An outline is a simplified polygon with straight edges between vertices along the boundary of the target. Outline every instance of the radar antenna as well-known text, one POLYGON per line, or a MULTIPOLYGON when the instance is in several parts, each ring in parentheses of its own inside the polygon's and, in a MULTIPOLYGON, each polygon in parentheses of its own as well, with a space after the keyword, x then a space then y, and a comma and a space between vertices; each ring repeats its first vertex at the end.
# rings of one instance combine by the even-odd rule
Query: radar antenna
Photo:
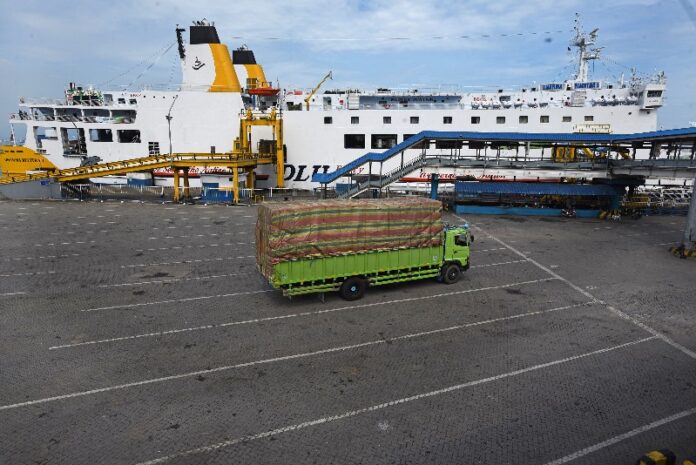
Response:
POLYGON ((596 28, 588 34, 584 33, 581 26, 579 13, 576 13, 575 24, 574 28, 575 36, 572 40, 570 45, 578 48, 578 67, 575 79, 579 82, 587 82, 588 78, 588 65, 589 61, 595 60, 600 58, 600 53, 603 47, 593 47, 596 42, 599 28, 596 28))

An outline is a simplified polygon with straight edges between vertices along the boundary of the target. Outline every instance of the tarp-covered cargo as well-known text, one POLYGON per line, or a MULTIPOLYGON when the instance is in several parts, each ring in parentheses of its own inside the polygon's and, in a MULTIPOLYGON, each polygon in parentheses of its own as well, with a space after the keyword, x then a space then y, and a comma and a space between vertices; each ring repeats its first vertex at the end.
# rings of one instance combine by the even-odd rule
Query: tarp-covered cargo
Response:
POLYGON ((420 198, 395 198, 390 199, 332 200, 266 203, 259 206, 256 233, 256 256, 259 269, 267 278, 271 278, 273 265, 284 261, 409 248, 441 246, 443 226, 441 219, 441 203, 435 200, 420 198))

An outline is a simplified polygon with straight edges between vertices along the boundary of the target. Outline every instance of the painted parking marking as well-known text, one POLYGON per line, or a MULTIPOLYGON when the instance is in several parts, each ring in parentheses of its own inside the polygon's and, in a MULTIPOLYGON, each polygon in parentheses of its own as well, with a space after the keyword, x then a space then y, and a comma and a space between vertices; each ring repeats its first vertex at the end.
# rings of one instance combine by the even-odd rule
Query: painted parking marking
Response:
POLYGON ((27 293, 28 292, 23 292, 19 291, 21 292, 14 292, 0 293, 0 297, 7 297, 21 295, 26 295, 27 293))
POLYGON ((91 240, 89 241, 85 241, 67 242, 63 242, 59 244, 54 243, 56 242, 42 243, 38 243, 34 244, 34 246, 39 247, 54 246, 59 245, 70 245, 79 244, 94 243, 98 242, 95 240, 91 240))
POLYGON ((249 435, 179 452, 147 461, 138 463, 137 465, 155 465, 175 459, 202 453, 210 452, 238 444, 279 435, 285 433, 299 430, 365 414, 408 403, 445 394, 488 383, 497 381, 548 368, 618 350, 655 339, 655 335, 626 343, 568 357, 485 378, 471 381, 378 404, 338 414, 323 417, 301 423, 293 424, 253 435, 249 435))
POLYGON ((221 233, 197 234, 175 235, 170 235, 162 237, 148 237, 148 240, 160 240, 167 239, 165 240, 176 239, 183 239, 195 237, 214 237, 222 235, 231 235, 240 234, 244 232, 223 232, 221 233))
POLYGON ((77 253, 73 253, 71 254, 66 254, 46 255, 36 256, 16 257, 12 257, 4 258, 1 260, 7 262, 14 261, 21 261, 42 260, 58 258, 76 257, 81 255, 77 253))
MULTIPOLYGON (((217 324, 212 324, 132 335, 86 341, 49 347, 51 350, 122 341, 152 337, 158 337, 168 335, 236 326, 261 323, 279 320, 321 315, 331 313, 362 309, 372 307, 409 301, 424 300, 433 298, 437 296, 423 296, 414 298, 347 306, 336 308, 311 311, 267 317, 235 321, 217 324)), ((594 304, 594 301, 581 303, 533 312, 526 312, 521 314, 459 325, 463 328, 543 314, 571 309, 594 304)), ((519 285, 523 283, 514 283, 499 286, 468 290, 470 292, 477 292, 483 290, 500 289, 519 285)))
POLYGON ((561 465, 575 460, 625 440, 641 434, 645 432, 673 422, 692 415, 696 414, 696 408, 691 408, 653 422, 639 427, 627 432, 618 435, 601 442, 577 451, 556 460, 549 462, 544 465, 561 465))
MULTIPOLYGON (((630 322, 693 359, 696 359, 696 352, 695 352, 680 344, 646 324, 639 321, 631 316, 596 297, 584 289, 558 274, 551 269, 534 260, 508 244, 480 228, 481 227, 472 226, 493 240, 504 246, 517 255, 528 261, 549 275, 561 281, 586 297, 603 305, 612 313, 622 319, 630 322)), ((456 215, 461 221, 467 221, 456 215)))
POLYGON ((512 260, 514 261, 509 261, 496 263, 488 264, 476 265, 472 265, 471 268, 478 268, 489 267, 506 265, 510 264, 523 263, 527 262, 527 260, 512 260))
POLYGON ((138 286, 156 284, 164 284, 173 282, 192 281, 200 281, 204 280, 217 279, 225 277, 237 276, 242 275, 247 275, 251 273, 227 273, 229 274, 224 274, 204 276, 197 277, 179 278, 175 278, 159 280, 145 281, 136 282, 128 283, 108 284, 100 285, 101 288, 120 287, 138 286))
POLYGON ((51 271, 46 271, 26 272, 16 273, 0 274, 0 277, 10 277, 27 276, 42 275, 51 274, 55 274, 56 272, 57 271, 49 270, 51 271))
POLYGON ((480 250, 474 249, 471 250, 474 252, 480 253, 485 252, 498 251, 502 250, 506 250, 508 249, 504 247, 500 247, 498 248, 492 248, 480 250))
POLYGON ((89 312, 109 310, 120 309, 127 309, 136 308, 173 303, 180 303, 204 300, 208 300, 226 298, 238 296, 274 292, 276 289, 264 289, 266 290, 247 291, 212 295, 191 297, 176 299, 170 299, 158 301, 144 302, 138 303, 117 305, 82 309, 81 312, 89 312))
MULTIPOLYGON (((396 341, 410 340, 435 334, 440 334, 461 329, 460 327, 450 327, 407 334, 390 338, 385 338, 354 344, 333 347, 307 352, 298 353, 253 361, 239 363, 161 377, 126 383, 66 394, 0 406, 0 411, 61 400, 80 397, 146 385, 181 379, 236 369, 322 355, 343 352, 361 348, 385 344, 390 344, 396 341)), ((606 352, 656 338, 652 336, 646 338, 587 353, 592 355, 606 352)), ((559 362, 550 362, 537 366, 542 367, 555 365, 559 362)), ((580 355, 561 360, 569 361, 584 357, 580 355)), ((514 373, 532 371, 527 369, 511 372, 514 373)), ((493 378, 501 379, 505 375, 499 375, 493 378)))
POLYGON ((185 264, 198 263, 220 261, 233 260, 251 258, 255 258, 254 254, 249 256, 243 256, 219 257, 203 259, 195 259, 175 261, 152 263, 137 264, 121 265, 121 268, 136 268, 154 266, 161 266, 172 265, 185 264))

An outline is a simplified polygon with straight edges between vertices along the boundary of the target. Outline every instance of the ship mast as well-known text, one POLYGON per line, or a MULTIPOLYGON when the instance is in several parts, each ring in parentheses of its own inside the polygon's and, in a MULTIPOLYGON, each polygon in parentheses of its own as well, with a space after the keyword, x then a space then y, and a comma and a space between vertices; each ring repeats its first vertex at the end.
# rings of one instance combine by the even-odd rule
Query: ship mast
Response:
POLYGON ((601 47, 595 48, 590 48, 596 44, 598 28, 596 28, 588 34, 585 34, 582 30, 580 22, 580 17, 578 13, 576 13, 575 24, 574 28, 575 36, 571 42, 571 46, 577 47, 579 51, 578 69, 576 75, 576 80, 579 82, 587 82, 588 78, 588 65, 589 61, 598 59, 600 55, 601 47))

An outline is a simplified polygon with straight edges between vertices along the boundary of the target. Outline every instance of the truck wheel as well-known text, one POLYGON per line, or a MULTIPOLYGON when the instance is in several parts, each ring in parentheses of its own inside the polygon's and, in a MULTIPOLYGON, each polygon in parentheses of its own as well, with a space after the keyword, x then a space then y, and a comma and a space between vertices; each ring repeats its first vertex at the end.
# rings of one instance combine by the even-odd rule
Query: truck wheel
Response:
POLYGON ((459 279, 461 275, 461 271, 459 266, 455 264, 449 264, 444 267, 442 274, 442 279, 445 284, 452 284, 456 283, 459 279))
POLYGON ((366 281, 358 277, 351 277, 344 281, 340 288, 340 294, 343 299, 350 301, 357 300, 363 297, 366 289, 366 281))

